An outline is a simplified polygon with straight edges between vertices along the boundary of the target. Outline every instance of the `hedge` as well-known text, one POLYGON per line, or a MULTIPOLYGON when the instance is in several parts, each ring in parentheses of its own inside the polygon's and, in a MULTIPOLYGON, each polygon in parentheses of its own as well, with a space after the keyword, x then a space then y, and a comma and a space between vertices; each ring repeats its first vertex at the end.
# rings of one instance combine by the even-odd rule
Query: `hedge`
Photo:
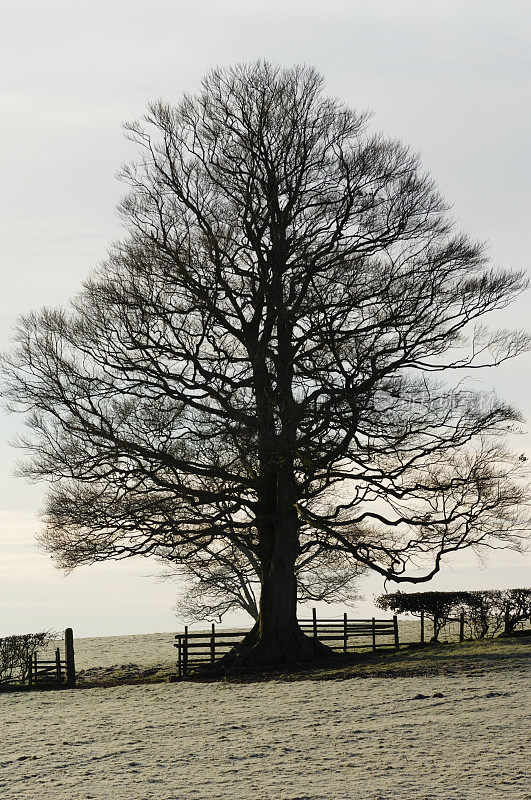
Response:
POLYGON ((493 636, 502 632, 509 633, 514 630, 517 624, 531 619, 531 589, 522 589, 457 591, 441 592, 432 591, 428 592, 407 593, 397 592, 382 595, 376 599, 376 604, 379 608, 397 613, 407 613, 418 617, 422 614, 433 622, 433 634, 432 641, 437 641, 441 630, 447 622, 463 613, 472 638, 483 638, 487 636, 493 636))
POLYGON ((49 631, 39 633, 15 635, 0 638, 0 685, 13 682, 26 683, 30 661, 39 649, 46 647, 49 642, 56 638, 56 634, 49 631))

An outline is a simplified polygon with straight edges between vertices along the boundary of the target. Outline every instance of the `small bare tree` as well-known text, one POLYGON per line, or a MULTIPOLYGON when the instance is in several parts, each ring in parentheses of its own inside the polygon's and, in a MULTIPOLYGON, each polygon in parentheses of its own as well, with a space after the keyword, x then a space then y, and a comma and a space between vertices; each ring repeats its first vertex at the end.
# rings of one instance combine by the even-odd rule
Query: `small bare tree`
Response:
POLYGON ((18 328, 16 348, 4 363, 12 406, 28 412, 30 460, 24 474, 51 482, 42 540, 63 567, 137 555, 182 559, 231 547, 253 554, 261 584, 258 623, 229 659, 240 666, 314 658, 324 647, 304 635, 297 624, 297 561, 317 553, 341 554, 345 564, 366 566, 392 581, 420 583, 437 574, 446 555, 467 548, 516 547, 529 526, 521 464, 501 445, 499 436, 519 419, 518 412, 493 397, 489 403, 463 386, 451 392, 435 377, 499 364, 530 346, 524 333, 490 332, 480 324, 488 313, 505 307, 527 284, 522 274, 488 267, 482 247, 454 230, 436 188, 405 145, 367 132, 366 117, 322 95, 322 78, 311 68, 280 69, 262 62, 209 73, 197 98, 186 96, 176 107, 155 102, 143 121, 126 128, 140 150, 139 161, 123 171, 131 192, 120 206, 129 236, 113 248, 106 264, 91 278, 69 311, 47 309, 24 318, 18 328))
POLYGON ((504 632, 508 634, 513 633, 517 625, 524 623, 531 623, 531 589, 527 588, 516 588, 507 590, 503 594, 503 598, 504 632))
MULTIPOLYGON (((229 543, 225 549, 201 550, 192 556, 181 556, 178 561, 162 561, 168 569, 163 577, 177 581, 184 587, 179 594, 175 609, 179 617, 190 622, 200 622, 212 619, 220 620, 230 610, 244 611, 257 621, 259 617, 260 571, 258 562, 249 553, 249 560, 229 543)), ((357 590, 360 577, 368 571, 363 566, 349 563, 342 553, 326 552, 322 553, 315 552, 309 557, 297 560, 295 567, 298 601, 305 602, 343 603, 351 607, 361 599, 357 590)))

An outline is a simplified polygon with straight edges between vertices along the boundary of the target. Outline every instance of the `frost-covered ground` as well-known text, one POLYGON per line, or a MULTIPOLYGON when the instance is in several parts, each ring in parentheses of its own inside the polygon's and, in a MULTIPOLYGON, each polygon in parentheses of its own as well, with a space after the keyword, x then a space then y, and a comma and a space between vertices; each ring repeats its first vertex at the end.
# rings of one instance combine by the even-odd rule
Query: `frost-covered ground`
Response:
MULTIPOLYGON (((87 670, 95 667, 102 668, 131 663, 143 666, 149 666, 157 664, 176 664, 177 652, 173 645, 175 632, 87 638, 75 638, 75 660, 77 670, 87 670)), ((400 642, 418 642, 420 638, 420 626, 418 620, 399 620, 400 642)), ((455 641, 458 637, 458 625, 450 624, 441 637, 441 641, 450 640, 455 641)), ((54 647, 59 645, 63 653, 63 641, 51 645, 46 657, 52 657, 54 647)), ((426 629, 426 639, 431 635, 427 624, 426 629)), ((365 644, 370 647, 371 638, 367 637, 365 644)), ((357 639, 356 643, 361 643, 363 639, 357 639)))
MULTIPOLYGON (((206 683, 167 683, 0 695, 0 800, 331 800, 531 800, 531 787, 526 782, 528 674, 524 666, 526 643, 522 640, 464 646, 431 656, 429 651, 416 650, 397 655, 403 667, 418 673, 414 676, 242 684, 206 683), (445 663, 434 664, 437 675, 430 675, 431 657, 445 663)), ((172 632, 144 635, 75 640, 77 669, 99 672, 121 664, 175 664, 172 632)), ((401 633, 416 638, 413 629, 401 633)))
POLYGON ((173 683, 0 696, 0 799, 5 800, 249 800, 462 800, 521 800, 531 797, 526 781, 526 672, 513 664, 512 668, 476 675, 330 681, 274 682, 242 685, 173 683))
MULTIPOLYGON (((76 670, 84 670, 96 667, 109 667, 119 664, 135 663, 144 666, 149 666, 155 664, 175 664, 177 659, 177 652, 174 646, 174 632, 161 633, 85 638, 75 638, 74 643, 76 670)), ((63 651, 62 642, 57 642, 63 651)))

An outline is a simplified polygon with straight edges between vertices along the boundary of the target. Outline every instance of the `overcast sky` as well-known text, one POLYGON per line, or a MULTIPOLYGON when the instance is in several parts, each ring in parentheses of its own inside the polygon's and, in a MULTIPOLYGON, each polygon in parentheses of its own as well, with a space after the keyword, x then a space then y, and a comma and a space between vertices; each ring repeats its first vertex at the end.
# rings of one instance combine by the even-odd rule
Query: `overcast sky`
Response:
MULTIPOLYGON (((195 92, 204 73, 214 66, 263 58, 286 65, 301 62, 315 66, 326 77, 327 91, 358 108, 374 110, 373 128, 402 139, 416 150, 451 205, 460 226, 475 238, 489 241, 493 263, 527 269, 530 264, 530 59, 531 5, 528 0, 429 0, 326 0, 195 0, 104 0, 21 1, 3 5, 0 38, 1 111, 0 116, 0 234, 1 240, 0 347, 7 347, 16 317, 35 307, 64 304, 103 257, 109 243, 121 236, 114 207, 123 190, 114 175, 122 163, 135 157, 134 147, 123 138, 121 124, 142 114, 149 99, 177 101, 184 91, 195 92)), ((180 626, 171 609, 176 587, 155 578, 159 568, 147 560, 82 568, 66 577, 54 569, 49 556, 39 551, 33 541, 44 490, 12 476, 17 453, 6 443, 22 427, 20 418, 0 416, 0 634, 72 626, 77 636, 173 630, 180 626)), ((523 557, 506 552, 491 554, 485 566, 466 553, 453 561, 431 584, 432 588, 504 587, 528 584, 523 557)), ((531 416, 530 355, 484 375, 483 381, 531 416)), ((495 322, 500 325, 528 326, 529 293, 495 322)), ((372 611, 371 596, 382 591, 382 579, 372 578, 360 587, 366 599, 356 610, 361 617, 372 611)), ((530 439, 526 433, 514 443, 520 452, 531 454, 530 439)))

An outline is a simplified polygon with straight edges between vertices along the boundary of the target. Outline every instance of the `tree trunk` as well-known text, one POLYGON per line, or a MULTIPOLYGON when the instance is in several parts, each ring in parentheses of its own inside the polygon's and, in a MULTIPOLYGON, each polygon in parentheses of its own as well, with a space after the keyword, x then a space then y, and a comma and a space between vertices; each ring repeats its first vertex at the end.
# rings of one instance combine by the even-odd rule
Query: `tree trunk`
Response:
POLYGON ((224 665, 239 668, 256 668, 275 665, 305 663, 320 657, 333 655, 333 651, 314 638, 306 636, 299 627, 297 620, 297 587, 295 573, 295 563, 298 551, 298 523, 296 513, 292 513, 282 523, 275 527, 275 541, 270 565, 263 577, 260 601, 260 612, 256 624, 242 642, 238 645, 222 660, 224 665))

